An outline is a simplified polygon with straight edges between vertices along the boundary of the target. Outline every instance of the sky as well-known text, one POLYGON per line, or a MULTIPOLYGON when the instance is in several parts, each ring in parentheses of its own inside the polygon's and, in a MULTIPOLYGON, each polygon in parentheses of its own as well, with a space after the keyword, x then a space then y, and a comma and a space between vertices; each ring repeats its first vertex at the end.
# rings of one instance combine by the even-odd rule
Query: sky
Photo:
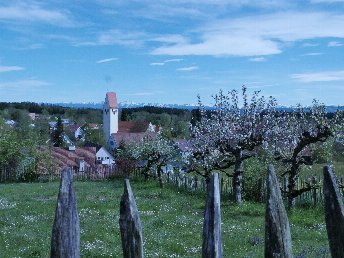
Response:
POLYGON ((239 90, 245 84, 249 92, 260 90, 262 95, 275 97, 280 105, 309 105, 314 98, 328 105, 344 105, 344 0, 125 0, 43 0, 0 1, 0 101, 64 102, 102 102, 107 91, 115 91, 120 102, 179 104, 195 104, 199 94, 204 104, 213 104, 212 95, 222 90, 226 92, 234 89, 239 90))

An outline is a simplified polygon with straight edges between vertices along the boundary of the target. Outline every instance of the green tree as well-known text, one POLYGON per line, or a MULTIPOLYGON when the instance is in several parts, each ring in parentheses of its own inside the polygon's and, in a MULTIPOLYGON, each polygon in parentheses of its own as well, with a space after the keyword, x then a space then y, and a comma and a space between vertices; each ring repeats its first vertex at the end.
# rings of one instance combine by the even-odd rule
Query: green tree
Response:
POLYGON ((124 107, 121 111, 121 116, 120 120, 123 121, 128 121, 128 113, 126 109, 124 107))
POLYGON ((64 131, 61 117, 59 115, 56 126, 53 133, 53 144, 55 147, 59 147, 63 145, 63 135, 64 131))

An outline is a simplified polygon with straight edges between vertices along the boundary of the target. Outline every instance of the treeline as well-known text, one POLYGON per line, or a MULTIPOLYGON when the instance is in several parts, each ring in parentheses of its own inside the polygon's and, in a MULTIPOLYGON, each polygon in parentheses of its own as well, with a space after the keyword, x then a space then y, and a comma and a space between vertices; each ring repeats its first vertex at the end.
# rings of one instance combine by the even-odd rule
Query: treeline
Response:
POLYGON ((0 110, 11 109, 19 109, 26 110, 31 113, 42 114, 44 113, 52 115, 55 114, 63 114, 65 113, 67 108, 51 104, 38 103, 30 102, 0 102, 0 110))
POLYGON ((86 122, 91 123, 95 123, 102 124, 102 110, 98 109, 90 108, 74 108, 64 107, 52 104, 41 103, 27 102, 0 102, 0 115, 5 119, 11 119, 17 121, 21 113, 35 113, 39 115, 48 116, 60 116, 64 118, 68 118, 73 121, 79 123, 84 123, 86 122))
MULTIPOLYGON (((164 133, 171 138, 189 138, 189 128, 190 122, 193 123, 198 119, 199 113, 197 109, 193 110, 182 109, 162 107, 144 106, 145 107, 133 108, 126 108, 120 109, 119 119, 122 121, 148 121, 162 128, 164 133)), ((53 104, 26 102, 0 102, 0 116, 7 120, 13 119, 12 120, 17 121, 22 117, 26 117, 28 113, 35 113, 49 119, 54 119, 50 117, 52 116, 56 117, 59 116, 70 119, 72 122, 81 123, 93 123, 102 124, 102 110, 93 108, 78 108, 64 107, 53 104)))

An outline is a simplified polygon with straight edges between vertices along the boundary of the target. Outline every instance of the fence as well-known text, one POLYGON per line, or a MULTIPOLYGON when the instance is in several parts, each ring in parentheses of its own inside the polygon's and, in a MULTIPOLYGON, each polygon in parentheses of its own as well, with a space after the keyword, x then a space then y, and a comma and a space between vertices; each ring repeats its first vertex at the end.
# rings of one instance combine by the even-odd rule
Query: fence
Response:
MULTIPOLYGON (((6 182, 29 181, 38 181, 45 182, 57 180, 61 178, 62 169, 56 169, 49 172, 40 172, 32 174, 31 177, 26 179, 19 176, 25 174, 25 171, 19 175, 15 170, 6 168, 8 169, 2 168, 4 169, 0 169, 0 182, 2 183, 6 182)), ((89 180, 93 181, 102 180, 106 180, 115 176, 119 176, 123 174, 122 170, 121 170, 116 167, 111 167, 105 166, 103 167, 93 167, 87 168, 83 171, 79 171, 78 169, 71 169, 72 171, 74 181, 82 181, 89 180)))
MULTIPOLYGON (((314 176, 304 179, 298 178, 296 184, 296 190, 299 190, 310 185, 316 186, 315 188, 309 191, 303 193, 296 198, 296 203, 311 203, 315 205, 324 202, 323 180, 321 176, 314 176)), ((193 191, 206 191, 206 183, 204 178, 199 176, 191 176, 190 174, 169 172, 162 174, 162 180, 165 185, 173 185, 177 187, 187 189, 193 191)), ((116 177, 125 176, 123 171, 117 167, 107 167, 91 167, 82 172, 81 171, 72 169, 74 181, 84 181, 88 180, 92 181, 103 180, 107 180, 116 177)), ((222 196, 232 196, 233 194, 232 178, 222 175, 220 178, 220 192, 222 196)), ((36 181, 46 182, 60 179, 61 175, 61 170, 59 169, 48 173, 39 173, 35 174, 33 180, 36 181)), ((265 179, 263 178, 256 181, 255 192, 256 201, 265 201, 266 195, 265 197, 266 190, 265 179)), ((0 182, 12 182, 19 181, 14 170, 2 168, 4 169, 0 169, 0 182)), ((284 193, 287 191, 288 180, 287 176, 278 178, 279 184, 282 190, 282 196, 286 197, 284 193)), ((344 196, 344 178, 339 176, 338 181, 340 191, 344 196)), ((137 177, 143 177, 139 169, 134 169, 131 174, 137 177)), ((244 194, 248 191, 244 180, 243 185, 244 194)))
MULTIPOLYGON (((59 194, 57 202, 51 241, 51 257, 80 257, 80 228, 76 205, 74 189, 72 182, 72 174, 71 170, 65 169, 62 174, 59 194)), ((272 165, 269 165, 266 183, 267 194, 266 199, 265 228, 265 250, 264 248, 265 257, 292 257, 292 244, 288 218, 284 206, 278 181, 272 165)), ((324 169, 324 178, 323 182, 325 203, 325 214, 326 226, 331 254, 335 258, 344 257, 344 208, 341 196, 332 171, 327 165, 324 169)), ((122 242, 123 258, 143 258, 144 254, 142 232, 142 226, 132 190, 128 179, 125 179, 124 192, 120 204, 120 217, 119 221, 122 242)), ((210 183, 208 190, 204 215, 203 232, 202 258, 222 258, 223 252, 221 229, 220 192, 220 182, 218 174, 212 174, 210 183)))
MULTIPOLYGON (((304 179, 298 178, 296 182, 296 191, 311 185, 315 188, 296 197, 296 203, 302 204, 303 203, 307 203, 315 205, 324 202, 323 180, 321 176, 315 176, 304 179)), ((190 174, 169 172, 162 174, 162 180, 165 185, 171 185, 193 191, 206 191, 206 182, 204 178, 199 176, 191 176, 190 174)), ((221 175, 220 178, 220 192, 222 196, 233 196, 233 187, 231 177, 221 175)), ((257 201, 264 202, 266 198, 266 185, 265 178, 261 178, 255 182, 255 200, 257 201)), ((288 176, 283 177, 278 177, 278 182, 282 192, 282 197, 286 198, 286 193, 288 189, 288 176)), ((344 177, 338 177, 338 186, 343 196, 344 194, 344 177)), ((140 171, 138 169, 132 174, 137 177, 141 177, 140 171)), ((243 185, 244 193, 247 191, 244 180, 243 185)))

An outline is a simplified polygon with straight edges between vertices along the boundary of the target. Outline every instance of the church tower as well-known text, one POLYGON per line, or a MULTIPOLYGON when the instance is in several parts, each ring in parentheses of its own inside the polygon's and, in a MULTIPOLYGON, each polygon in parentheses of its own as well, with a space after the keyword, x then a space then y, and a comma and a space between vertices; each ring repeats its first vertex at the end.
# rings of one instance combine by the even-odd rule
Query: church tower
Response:
POLYGON ((119 132, 118 131, 118 106, 116 94, 115 92, 107 92, 103 108, 103 131, 104 129, 105 138, 108 139, 111 134, 119 132))

